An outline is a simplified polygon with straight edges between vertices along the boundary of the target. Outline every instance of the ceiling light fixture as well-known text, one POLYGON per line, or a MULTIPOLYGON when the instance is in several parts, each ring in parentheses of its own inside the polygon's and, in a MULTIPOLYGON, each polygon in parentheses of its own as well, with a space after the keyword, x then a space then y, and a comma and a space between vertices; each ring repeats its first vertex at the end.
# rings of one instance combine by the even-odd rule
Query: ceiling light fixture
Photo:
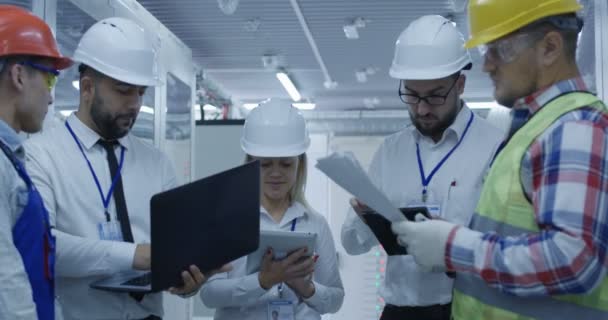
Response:
MULTIPOLYGON (((215 106, 210 104, 206 104, 202 106, 204 111, 210 111, 208 112, 220 110, 215 106)), ((200 109, 200 105, 198 105, 199 107, 200 109)))
POLYGON ((67 117, 71 115, 75 110, 61 110, 59 111, 62 116, 67 117))
POLYGON ((150 114, 154 114, 154 109, 151 107, 144 105, 143 104, 140 108, 140 112, 142 112, 150 114))
POLYGON ((361 28, 365 28, 367 23, 370 21, 362 17, 358 17, 354 19, 349 23, 343 26, 343 30, 347 39, 358 39, 359 37, 358 29, 361 28))
POLYGON ((277 78, 281 83, 291 98, 294 102, 297 102, 301 100, 301 96, 299 92, 292 81, 287 74, 287 73, 281 71, 276 73, 277 78))
POLYGON ((351 40, 358 39, 359 37, 358 31, 356 26, 353 24, 347 24, 349 25, 344 25, 343 28, 346 38, 351 40))
POLYGON ((258 107, 259 103, 244 103, 243 106, 245 109, 250 110, 254 109, 254 108, 258 107))
POLYGON ((239 2, 239 0, 218 0, 218 5, 221 11, 226 15, 233 15, 236 10, 238 6, 239 2))
POLYGON ((368 82, 367 81, 367 73, 363 70, 359 70, 355 72, 355 74, 357 82, 362 83, 368 82))
POLYGON ((495 101, 487 101, 485 102, 467 102, 466 105, 471 109, 493 109, 503 107, 500 105, 495 101))
POLYGON ((315 103, 292 103, 292 106, 298 109, 303 110, 311 110, 315 109, 316 105, 315 103))

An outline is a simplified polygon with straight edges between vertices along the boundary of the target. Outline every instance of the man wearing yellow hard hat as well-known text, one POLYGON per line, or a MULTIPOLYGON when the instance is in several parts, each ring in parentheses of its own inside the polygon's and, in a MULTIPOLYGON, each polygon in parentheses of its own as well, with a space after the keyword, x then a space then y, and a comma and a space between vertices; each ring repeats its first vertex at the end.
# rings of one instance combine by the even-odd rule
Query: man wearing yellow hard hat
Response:
POLYGON ((586 88, 575 61, 578 34, 583 26, 576 14, 581 8, 576 0, 469 0, 470 37, 466 47, 480 47, 484 60, 484 71, 489 74, 495 87, 494 96, 498 102, 512 109, 514 118, 508 141, 495 160, 484 184, 481 197, 469 229, 443 221, 401 222, 393 224, 393 229, 419 265, 427 269, 457 272, 452 311, 454 319, 490 319, 513 320, 540 319, 608 319, 608 134, 608 112, 605 105, 586 88))

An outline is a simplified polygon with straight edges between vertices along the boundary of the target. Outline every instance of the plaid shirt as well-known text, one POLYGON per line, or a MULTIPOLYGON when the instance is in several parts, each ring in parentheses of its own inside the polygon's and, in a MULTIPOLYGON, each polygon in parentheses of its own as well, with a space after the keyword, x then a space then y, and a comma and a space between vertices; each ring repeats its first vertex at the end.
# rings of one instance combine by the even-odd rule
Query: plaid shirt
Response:
MULTIPOLYGON (((608 159, 608 115, 590 107, 584 107, 563 115, 537 138, 528 149, 522 161, 521 180, 526 194, 533 206, 537 223, 542 231, 513 237, 503 237, 492 234, 485 234, 462 227, 452 232, 447 247, 446 264, 456 271, 471 270, 489 285, 504 292, 519 296, 539 296, 589 292, 606 277, 608 266, 608 159)), ((558 83, 519 100, 514 107, 514 116, 528 119, 550 101, 563 93, 587 90, 581 78, 575 78, 558 83)))

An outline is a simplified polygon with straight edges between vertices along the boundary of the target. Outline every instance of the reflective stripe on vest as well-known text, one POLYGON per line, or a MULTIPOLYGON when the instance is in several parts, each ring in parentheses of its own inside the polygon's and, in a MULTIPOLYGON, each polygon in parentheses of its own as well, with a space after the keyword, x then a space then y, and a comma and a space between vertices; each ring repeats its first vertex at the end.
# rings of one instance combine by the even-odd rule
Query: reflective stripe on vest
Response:
MULTIPOLYGON (((532 142, 563 115, 581 107, 589 106, 605 111, 606 108, 598 98, 588 93, 577 92, 562 95, 543 107, 520 129, 515 134, 497 157, 485 181, 477 209, 471 224, 472 229, 484 232, 494 232, 501 236, 518 236, 524 233, 537 233, 539 229, 535 221, 534 210, 524 194, 520 177, 522 159, 532 142)), ((489 287, 483 280, 470 274, 462 273, 457 276, 454 291, 452 316, 458 320, 485 319, 514 320, 543 319, 606 319, 608 314, 608 277, 593 292, 583 295, 568 295, 540 297, 519 297, 503 293, 496 289, 489 287)))

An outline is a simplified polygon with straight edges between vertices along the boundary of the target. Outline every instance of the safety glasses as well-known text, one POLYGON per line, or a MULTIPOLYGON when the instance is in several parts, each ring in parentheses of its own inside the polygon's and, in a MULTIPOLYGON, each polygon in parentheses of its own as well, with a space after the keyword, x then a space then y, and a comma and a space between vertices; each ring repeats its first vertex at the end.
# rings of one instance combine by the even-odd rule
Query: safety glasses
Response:
POLYGON ((421 101, 425 101, 427 105, 437 107, 435 106, 440 106, 444 105, 446 100, 453 88, 454 88, 460 77, 460 73, 448 90, 445 95, 437 95, 421 96, 414 94, 410 94, 406 93, 401 89, 403 81, 404 80, 400 81, 398 90, 399 96, 402 102, 411 106, 417 106, 421 101))
POLYGON ((51 68, 26 60, 24 61, 19 62, 19 64, 31 67, 31 68, 35 69, 44 73, 46 84, 50 92, 56 83, 60 72, 58 70, 51 68))
POLYGON ((512 62, 526 49, 530 47, 540 39, 543 35, 543 33, 535 32, 529 32, 527 33, 519 33, 513 36, 498 40, 488 44, 479 46, 478 48, 481 55, 483 57, 489 62, 497 64, 507 64, 512 62))

